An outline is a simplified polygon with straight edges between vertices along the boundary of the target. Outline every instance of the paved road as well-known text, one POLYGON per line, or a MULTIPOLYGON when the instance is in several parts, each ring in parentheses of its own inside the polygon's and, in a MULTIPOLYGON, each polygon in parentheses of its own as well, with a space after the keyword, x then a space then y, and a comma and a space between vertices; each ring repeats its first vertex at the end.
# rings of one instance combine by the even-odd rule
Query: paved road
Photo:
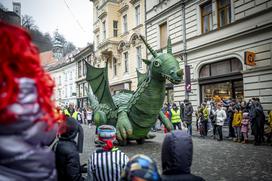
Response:
MULTIPOLYGON (((234 181, 259 180, 257 181, 266 180, 272 180, 272 146, 255 146, 251 144, 246 145, 239 143, 235 143, 231 141, 224 141, 220 142, 208 138, 204 139, 197 136, 193 136, 194 151, 193 156, 193 163, 191 169, 192 173, 201 176, 206 180, 218 180, 222 181, 229 180, 234 181)), ((129 157, 139 153, 147 155, 157 161, 159 169, 161 171, 160 156, 161 145, 164 135, 162 132, 156 132, 157 137, 151 141, 147 141, 142 145, 138 145, 133 141, 129 146, 123 147, 119 148, 126 153, 129 157)), ((89 154, 94 150, 94 128, 91 129, 84 125, 85 136, 84 145, 84 151, 81 157, 82 163, 87 163, 89 154)))

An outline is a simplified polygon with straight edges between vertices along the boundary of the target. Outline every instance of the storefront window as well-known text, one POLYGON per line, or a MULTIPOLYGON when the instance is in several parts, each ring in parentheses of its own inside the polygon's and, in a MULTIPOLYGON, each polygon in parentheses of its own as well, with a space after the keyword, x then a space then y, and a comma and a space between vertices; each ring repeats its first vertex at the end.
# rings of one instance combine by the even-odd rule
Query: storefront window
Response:
POLYGON ((233 81, 229 81, 218 83, 214 83, 203 85, 201 87, 202 97, 202 101, 207 100, 211 100, 215 101, 222 100, 234 99, 243 100, 243 81, 241 80, 237 80, 233 81))
POLYGON ((212 76, 224 75, 236 72, 240 72, 242 69, 242 65, 240 61, 238 59, 234 58, 232 59, 230 59, 214 63, 204 65, 201 69, 199 74, 200 78, 204 78, 212 76))

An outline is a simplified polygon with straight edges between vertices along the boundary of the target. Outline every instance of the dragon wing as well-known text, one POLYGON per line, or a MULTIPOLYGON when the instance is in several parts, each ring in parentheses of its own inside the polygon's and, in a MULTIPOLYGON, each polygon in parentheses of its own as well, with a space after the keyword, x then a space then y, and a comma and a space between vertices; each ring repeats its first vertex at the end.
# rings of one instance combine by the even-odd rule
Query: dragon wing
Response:
POLYGON ((110 92, 108 80, 108 74, 107 70, 108 70, 107 66, 104 68, 98 68, 94 67, 87 62, 86 61, 87 72, 86 79, 87 81, 90 85, 92 89, 93 93, 97 98, 98 102, 101 104, 105 104, 107 105, 114 110, 116 109, 116 107, 113 101, 112 96, 110 92))
POLYGON ((141 73, 137 68, 137 74, 138 82, 137 86, 138 88, 145 79, 147 75, 147 73, 141 73))

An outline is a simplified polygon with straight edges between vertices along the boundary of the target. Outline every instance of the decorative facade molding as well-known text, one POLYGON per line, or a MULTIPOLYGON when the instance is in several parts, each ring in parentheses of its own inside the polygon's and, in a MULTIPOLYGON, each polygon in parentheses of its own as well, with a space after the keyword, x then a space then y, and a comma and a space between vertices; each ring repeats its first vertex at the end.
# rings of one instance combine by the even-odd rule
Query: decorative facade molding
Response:
POLYGON ((125 2, 120 9, 117 11, 121 14, 126 11, 127 11, 129 7, 125 2))
POLYGON ((130 0, 129 2, 133 5, 134 5, 140 1, 141 0, 130 0))

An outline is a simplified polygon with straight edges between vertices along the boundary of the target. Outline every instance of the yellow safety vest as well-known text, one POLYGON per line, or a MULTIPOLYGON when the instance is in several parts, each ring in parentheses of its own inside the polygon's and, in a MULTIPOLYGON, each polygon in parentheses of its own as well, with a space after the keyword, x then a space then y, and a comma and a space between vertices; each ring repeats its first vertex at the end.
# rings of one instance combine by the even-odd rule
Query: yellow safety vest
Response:
MULTIPOLYGON (((72 116, 75 120, 78 120, 78 113, 79 112, 75 111, 72 116)), ((71 117, 71 116, 68 110, 66 108, 64 111, 64 114, 70 117, 71 117)))
POLYGON ((180 110, 178 108, 177 112, 172 109, 171 110, 171 114, 172 114, 171 118, 171 122, 173 123, 177 123, 181 122, 180 114, 180 110))

